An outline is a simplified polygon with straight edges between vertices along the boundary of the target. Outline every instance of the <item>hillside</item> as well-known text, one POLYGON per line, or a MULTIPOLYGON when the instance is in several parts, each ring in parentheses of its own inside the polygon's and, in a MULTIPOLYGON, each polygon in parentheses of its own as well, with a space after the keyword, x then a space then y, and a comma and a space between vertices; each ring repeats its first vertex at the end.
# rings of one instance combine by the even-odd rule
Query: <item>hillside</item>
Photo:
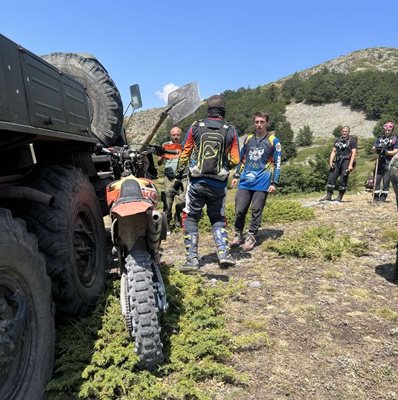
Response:
MULTIPOLYGON (((353 111, 349 108, 339 103, 329 104, 314 106, 302 103, 293 103, 286 106, 286 116, 295 134, 305 125, 309 125, 314 132, 315 136, 321 136, 330 135, 337 125, 349 125, 352 130, 352 134, 362 137, 371 137, 376 121, 367 120, 363 112, 353 111)), ((359 50, 296 73, 303 78, 307 78, 326 68, 327 70, 346 74, 347 73, 361 71, 365 70, 398 72, 398 48, 389 48, 379 47, 359 50)), ((141 137, 141 133, 149 132, 158 119, 156 114, 160 114, 161 109, 141 111, 135 115, 129 128, 129 132, 139 132, 141 137)), ((280 87, 286 80, 293 76, 291 75, 274 82, 267 83, 264 87, 269 87, 274 84, 280 87)))
POLYGON ((377 121, 367 120, 363 112, 353 111, 349 107, 344 106, 340 103, 326 104, 316 106, 307 104, 303 103, 292 104, 286 105, 286 117, 296 135, 303 126, 309 125, 315 136, 319 136, 330 137, 331 133, 336 126, 341 125, 348 125, 351 129, 351 134, 360 137, 373 137, 372 131, 377 121))
MULTIPOLYGON (((374 70, 383 71, 398 72, 398 48, 377 47, 375 48, 361 49, 328 61, 310 68, 297 72, 300 77, 306 78, 320 71, 325 68, 334 72, 345 73, 367 70, 374 70)), ((281 83, 293 75, 289 75, 289 76, 282 78, 274 83, 281 83)))

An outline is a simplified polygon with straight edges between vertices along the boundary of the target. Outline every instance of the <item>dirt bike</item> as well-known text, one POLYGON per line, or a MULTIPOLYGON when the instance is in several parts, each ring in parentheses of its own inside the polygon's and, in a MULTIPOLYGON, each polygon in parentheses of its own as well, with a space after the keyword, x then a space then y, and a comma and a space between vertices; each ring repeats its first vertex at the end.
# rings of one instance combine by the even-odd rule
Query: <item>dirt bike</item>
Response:
MULTIPOLYGON (((113 251, 117 258, 121 279, 120 299, 122 312, 130 335, 134 338, 135 350, 140 358, 140 367, 152 370, 164 360, 160 331, 159 315, 168 309, 165 286, 160 270, 160 243, 167 238, 167 221, 164 213, 157 210, 158 192, 152 180, 148 179, 149 163, 153 154, 160 156, 177 154, 177 150, 166 150, 162 146, 145 144, 107 148, 97 147, 97 153, 108 155, 111 163, 113 181, 106 186, 106 199, 112 221, 111 228, 111 236, 114 247, 113 251)), ((168 105, 154 129, 157 130, 166 116, 170 114, 173 124, 196 110, 200 103, 197 86, 190 84, 170 93, 168 105)), ((153 131, 146 139, 147 143, 155 136, 153 131)))

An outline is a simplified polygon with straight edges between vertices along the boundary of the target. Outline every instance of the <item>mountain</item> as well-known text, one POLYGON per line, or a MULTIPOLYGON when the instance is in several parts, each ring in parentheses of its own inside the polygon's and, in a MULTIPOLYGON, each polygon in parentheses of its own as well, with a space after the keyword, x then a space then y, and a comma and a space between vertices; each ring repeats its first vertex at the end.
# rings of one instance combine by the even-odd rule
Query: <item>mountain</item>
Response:
MULTIPOLYGON (((355 51, 307 69, 296 72, 300 77, 307 78, 325 68, 330 71, 347 74, 346 73, 368 70, 388 71, 393 72, 398 72, 398 48, 376 47, 378 48, 371 48, 355 51)), ((290 75, 275 82, 277 84, 282 83, 293 75, 290 75)))
MULTIPOLYGON (((304 125, 309 125, 315 136, 329 136, 337 125, 350 125, 351 133, 360 137, 371 137, 376 121, 368 120, 363 112, 354 111, 340 103, 317 105, 310 105, 303 103, 293 103, 286 106, 286 117, 296 135, 304 125)), ((326 68, 330 71, 346 73, 368 70, 398 72, 398 48, 377 47, 355 51, 307 69, 296 72, 300 77, 307 78, 326 68)), ((162 109, 151 109, 134 114, 128 129, 128 135, 136 140, 141 139, 152 130, 157 121, 162 109)), ((289 75, 274 82, 269 83, 263 86, 265 87, 273 84, 279 86, 294 75, 289 75)))

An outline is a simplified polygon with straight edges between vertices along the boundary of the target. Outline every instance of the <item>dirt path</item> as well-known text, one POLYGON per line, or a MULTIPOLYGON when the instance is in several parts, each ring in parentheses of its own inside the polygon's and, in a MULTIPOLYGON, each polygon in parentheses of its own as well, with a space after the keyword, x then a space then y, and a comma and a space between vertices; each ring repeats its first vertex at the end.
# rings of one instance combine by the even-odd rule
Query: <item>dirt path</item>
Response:
MULTIPOLYGON (((310 399, 373 399, 398 399, 398 284, 394 277, 395 251, 388 240, 382 237, 383 230, 396 230, 397 215, 394 195, 387 204, 372 205, 369 200, 370 194, 347 195, 344 203, 321 204, 313 199, 300 200, 304 205, 316 209, 316 220, 268 226, 261 231, 259 244, 250 255, 239 253, 234 254, 239 259, 236 267, 227 271, 220 270, 215 263, 215 253, 210 234, 202 235, 199 250, 203 258, 201 272, 211 279, 227 281, 232 278, 242 279, 247 287, 226 308, 230 329, 237 333, 266 331, 270 337, 270 347, 238 353, 233 360, 238 370, 247 374, 250 382, 246 388, 218 387, 217 400, 310 399), (370 247, 369 253, 363 257, 346 256, 334 261, 286 258, 264 250, 262 243, 277 237, 290 237, 298 235, 309 226, 317 226, 321 224, 333 225, 339 233, 348 233, 350 237, 366 241, 370 247)), ((182 262, 184 255, 181 233, 174 233, 164 245, 166 263, 182 262)))

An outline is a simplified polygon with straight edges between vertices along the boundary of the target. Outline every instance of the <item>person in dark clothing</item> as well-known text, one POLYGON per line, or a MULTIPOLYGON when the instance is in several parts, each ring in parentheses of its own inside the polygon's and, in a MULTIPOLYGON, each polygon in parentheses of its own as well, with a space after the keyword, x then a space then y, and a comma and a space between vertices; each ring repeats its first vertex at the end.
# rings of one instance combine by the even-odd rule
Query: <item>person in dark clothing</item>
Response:
POLYGON ((182 149, 181 128, 175 126, 170 129, 170 141, 163 143, 162 146, 164 149, 178 151, 178 154, 174 155, 165 154, 158 159, 158 165, 165 165, 164 171, 165 175, 164 180, 164 192, 162 192, 162 198, 168 226, 168 234, 170 234, 171 230, 173 215, 173 202, 175 207, 174 222, 174 227, 181 227, 181 222, 182 212, 185 206, 185 202, 187 179, 183 179, 182 184, 179 190, 175 191, 173 187, 173 182, 175 177, 175 173, 178 162, 179 154, 182 149))
POLYGON ((396 199, 397 210, 398 212, 398 153, 396 153, 391 160, 388 166, 390 179, 394 190, 396 199))
POLYGON ((202 209, 206 204, 208 216, 212 225, 213 235, 217 248, 218 261, 221 268, 236 264, 229 254, 228 233, 226 229, 225 206, 229 170, 239 164, 239 148, 237 132, 232 125, 224 121, 225 111, 224 97, 215 94, 207 100, 208 117, 203 120, 194 122, 189 128, 183 143, 183 147, 176 170, 174 186, 176 190, 180 185, 185 169, 190 161, 189 174, 189 182, 187 190, 186 205, 183 215, 184 240, 186 249, 186 266, 193 268, 199 268, 198 249, 198 223, 202 215, 202 209))
POLYGON ((395 154, 398 152, 398 142, 397 137, 393 134, 394 128, 394 124, 392 121, 388 121, 383 125, 384 135, 377 138, 371 151, 378 154, 377 167, 375 174, 376 174, 375 187, 372 200, 384 202, 387 198, 390 184, 390 175, 388 167, 390 162, 395 154), (382 189, 380 189, 382 181, 383 183, 382 189))
POLYGON ((248 232, 244 241, 242 248, 245 251, 250 251, 254 248, 256 241, 255 236, 261 224, 262 218, 262 214, 268 194, 275 192, 280 174, 281 156, 281 144, 273 131, 267 131, 266 128, 269 122, 269 117, 267 113, 263 112, 258 112, 253 115, 253 120, 255 128, 255 134, 248 134, 241 152, 241 162, 238 166, 231 184, 232 188, 238 186, 235 199, 235 234, 230 247, 238 247, 243 241, 243 232, 246 215, 251 205, 251 219, 248 232))
POLYGON ((346 191, 348 183, 348 177, 354 168, 357 151, 357 139, 354 137, 350 137, 350 127, 344 126, 341 132, 341 137, 336 140, 333 146, 329 159, 329 163, 330 171, 326 187, 327 191, 327 195, 320 200, 323 201, 331 201, 334 189, 335 189, 337 178, 339 178, 339 193, 335 200, 336 201, 341 202, 346 191))

